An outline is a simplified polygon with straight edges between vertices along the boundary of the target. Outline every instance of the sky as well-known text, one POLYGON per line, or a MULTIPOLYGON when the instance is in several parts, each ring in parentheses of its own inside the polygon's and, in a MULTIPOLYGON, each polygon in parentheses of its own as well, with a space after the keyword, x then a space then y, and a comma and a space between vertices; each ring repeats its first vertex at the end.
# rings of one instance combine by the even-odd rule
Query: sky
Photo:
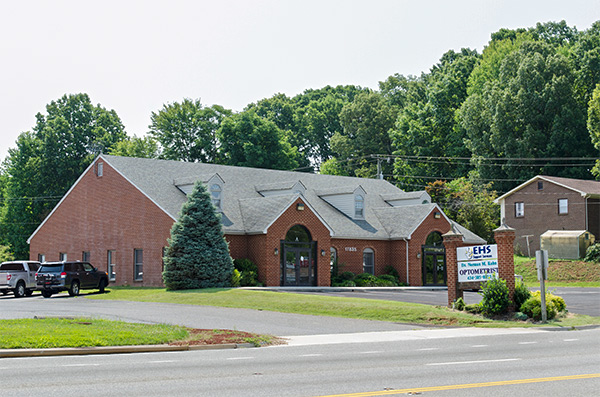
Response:
POLYGON ((418 75, 429 70, 447 50, 466 48, 482 51, 493 33, 502 28, 533 27, 537 22, 564 21, 583 31, 600 18, 600 0, 363 0, 211 0, 106 0, 100 1, 78 0, 0 0, 0 160, 4 159, 20 133, 32 130, 37 112, 45 115, 45 105, 67 94, 88 93, 93 104, 117 111, 129 136, 147 134, 151 114, 169 103, 180 102, 185 98, 198 99, 206 106, 217 104, 238 112, 250 103, 281 93, 292 96, 311 88, 350 84, 377 89, 379 82, 394 74, 418 75))

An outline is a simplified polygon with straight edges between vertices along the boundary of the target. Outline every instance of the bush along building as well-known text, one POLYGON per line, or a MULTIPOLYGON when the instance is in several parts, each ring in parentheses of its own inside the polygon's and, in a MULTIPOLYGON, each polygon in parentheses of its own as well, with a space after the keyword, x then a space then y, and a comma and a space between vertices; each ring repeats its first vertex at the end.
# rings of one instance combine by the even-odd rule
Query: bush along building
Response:
POLYGON ((461 233, 466 244, 485 244, 484 240, 449 219, 426 192, 405 192, 384 180, 347 177, 174 161, 100 155, 80 177, 28 240, 31 259, 50 260, 85 259, 109 273, 111 283, 118 285, 162 286, 163 258, 171 228, 196 181, 204 183, 221 218, 223 230, 233 259, 248 258, 258 266, 258 279, 266 286, 330 286, 331 264, 336 263, 339 272, 368 273, 380 276, 391 265, 398 273, 401 281, 411 285, 444 285, 446 281, 445 253, 441 236, 454 226, 461 233))

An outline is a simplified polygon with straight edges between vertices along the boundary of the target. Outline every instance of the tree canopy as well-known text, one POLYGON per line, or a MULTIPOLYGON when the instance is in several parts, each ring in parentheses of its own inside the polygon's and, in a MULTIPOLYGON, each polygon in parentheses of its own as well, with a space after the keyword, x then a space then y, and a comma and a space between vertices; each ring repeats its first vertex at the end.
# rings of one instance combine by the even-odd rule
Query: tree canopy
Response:
POLYGON ((93 106, 87 94, 65 95, 47 105, 46 114, 38 113, 36 117, 36 123, 31 131, 20 134, 16 142, 16 147, 10 149, 2 167, 2 188, 4 200, 1 214, 0 233, 3 244, 11 246, 16 258, 28 258, 29 249, 26 240, 93 160, 95 156, 105 150, 109 150, 126 136, 122 123, 114 110, 107 110, 99 105, 93 106))

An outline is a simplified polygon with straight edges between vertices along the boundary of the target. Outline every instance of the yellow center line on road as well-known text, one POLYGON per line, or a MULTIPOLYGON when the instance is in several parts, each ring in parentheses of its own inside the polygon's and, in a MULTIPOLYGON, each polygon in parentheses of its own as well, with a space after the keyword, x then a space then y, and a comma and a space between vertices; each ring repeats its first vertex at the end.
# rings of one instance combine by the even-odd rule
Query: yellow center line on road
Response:
POLYGON ((486 387, 523 384, 570 380, 596 378, 600 378, 600 373, 588 374, 564 376, 525 379, 501 381, 466 384, 440 386, 413 388, 368 392, 343 394, 328 395, 319 397, 361 397, 384 396, 411 393, 434 391, 453 390, 486 387))

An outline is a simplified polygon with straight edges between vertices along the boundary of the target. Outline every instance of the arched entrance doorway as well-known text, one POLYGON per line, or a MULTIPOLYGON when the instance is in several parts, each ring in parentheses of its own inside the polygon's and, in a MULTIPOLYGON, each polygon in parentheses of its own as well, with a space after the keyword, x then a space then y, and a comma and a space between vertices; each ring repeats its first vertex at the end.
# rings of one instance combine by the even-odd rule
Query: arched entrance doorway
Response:
POLYGON ((312 241, 310 233, 304 226, 298 225, 294 225, 287 233, 285 239, 281 241, 281 250, 282 254, 281 261, 281 286, 311 286, 316 285, 316 271, 315 256, 316 241, 312 241))
POLYGON ((446 285, 446 260, 445 249, 443 245, 443 239, 441 233, 434 231, 429 234, 424 245, 422 247, 422 269, 423 285, 446 285))

